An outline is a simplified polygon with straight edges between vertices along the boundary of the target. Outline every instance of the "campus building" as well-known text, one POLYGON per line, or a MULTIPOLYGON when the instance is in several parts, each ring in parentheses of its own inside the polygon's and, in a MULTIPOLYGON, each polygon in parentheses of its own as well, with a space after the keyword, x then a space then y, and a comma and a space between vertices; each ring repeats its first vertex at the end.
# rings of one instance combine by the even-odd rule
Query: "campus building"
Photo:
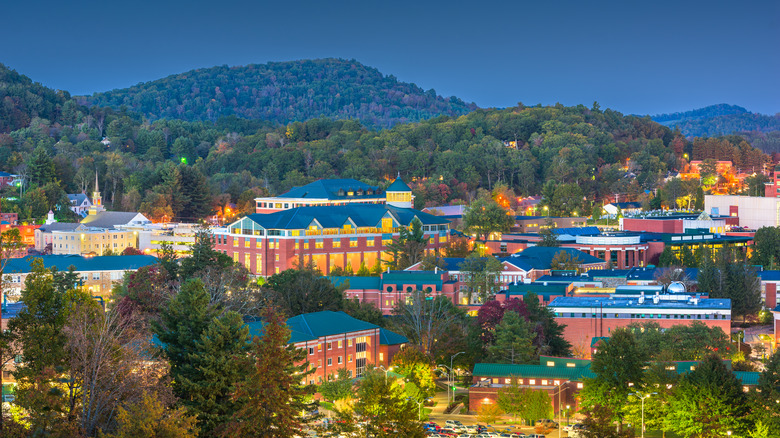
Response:
POLYGON ((252 214, 232 223, 226 228, 214 230, 216 249, 230 256, 234 261, 243 263, 253 275, 269 276, 300 265, 312 262, 324 273, 329 273, 334 268, 350 268, 356 272, 362 264, 370 268, 381 262, 382 254, 399 234, 402 227, 409 227, 414 219, 419 220, 428 243, 426 251, 435 252, 446 245, 449 235, 449 221, 417 210, 398 206, 407 202, 389 202, 385 204, 356 204, 333 206, 296 207, 268 214, 252 214))
MULTIPOLYGON (((387 368, 391 362, 393 357, 408 340, 405 337, 375 325, 352 317, 343 312, 324 311, 304 314, 289 318, 286 322, 291 331, 291 338, 289 342, 297 348, 307 352, 306 360, 309 364, 309 369, 314 371, 308 378, 310 384, 318 384, 336 376, 339 369, 345 368, 351 377, 359 377, 363 375, 370 364, 387 368)), ((250 336, 263 336, 263 322, 248 322, 250 336)))
POLYGON ((44 255, 42 256, 30 256, 8 260, 4 270, 4 297, 13 303, 19 299, 26 278, 31 271, 32 262, 37 259, 42 260, 44 267, 48 269, 55 268, 59 271, 68 271, 72 265, 80 279, 78 286, 82 287, 92 295, 108 299, 112 288, 115 283, 123 280, 125 273, 133 272, 142 267, 156 264, 157 258, 146 255, 111 256, 84 257, 77 255, 44 255))
POLYGON ((43 253, 49 253, 57 255, 100 255, 108 251, 115 253, 120 253, 129 247, 138 249, 138 230, 142 227, 151 223, 143 214, 135 212, 98 211, 93 209, 80 223, 61 223, 55 222, 46 224, 35 230, 34 242, 36 250, 43 253))
POLYGON ((342 277, 334 276, 328 277, 336 287, 346 284, 345 295, 346 299, 356 299, 361 302, 373 303, 384 315, 391 315, 397 303, 404 301, 410 293, 416 290, 423 291, 433 297, 442 295, 456 303, 460 302, 460 293, 459 282, 452 278, 451 272, 437 269, 433 271, 391 271, 383 272, 380 276, 364 277, 342 277))
MULTIPOLYGON (((555 417, 563 417, 578 411, 580 407, 578 394, 584 387, 586 378, 594 378, 595 374, 591 370, 591 361, 586 359, 565 358, 541 356, 539 364, 505 364, 483 363, 475 364, 473 371, 473 384, 469 388, 469 411, 478 412, 483 405, 497 403, 499 390, 514 383, 523 388, 546 391, 550 396, 555 417)), ((742 382, 744 392, 758 385, 759 372, 740 372, 734 371, 735 376, 742 382)), ((673 362, 669 370, 682 374, 694 370, 699 363, 694 361, 673 362)), ((727 367, 731 369, 731 361, 724 361, 727 367)), ((609 342, 606 337, 599 342, 609 342)))
POLYGON ((688 325, 698 320, 710 327, 720 327, 725 333, 729 333, 731 328, 731 300, 703 298, 687 294, 657 293, 651 296, 641 292, 638 296, 633 294, 613 294, 607 297, 557 297, 548 305, 561 325, 565 325, 564 337, 578 351, 586 351, 590 348, 593 338, 609 337, 612 330, 625 327, 633 323, 656 322, 663 328, 684 324, 688 325))
MULTIPOLYGON (((380 188, 363 183, 353 179, 322 179, 300 187, 295 187, 287 192, 275 197, 266 197, 256 198, 256 213, 271 213, 300 207, 345 205, 350 204, 385 204, 387 197, 380 188)), ((408 188, 400 179, 395 180, 399 183, 398 187, 402 184, 408 188)), ((395 182, 387 190, 395 189, 395 182)), ((411 190, 407 191, 411 194, 411 190)))
POLYGON ((729 195, 705 195, 704 205, 707 212, 712 212, 713 215, 721 214, 726 215, 737 220, 739 226, 753 230, 756 230, 762 227, 773 227, 780 226, 780 198, 776 197, 764 197, 729 195))

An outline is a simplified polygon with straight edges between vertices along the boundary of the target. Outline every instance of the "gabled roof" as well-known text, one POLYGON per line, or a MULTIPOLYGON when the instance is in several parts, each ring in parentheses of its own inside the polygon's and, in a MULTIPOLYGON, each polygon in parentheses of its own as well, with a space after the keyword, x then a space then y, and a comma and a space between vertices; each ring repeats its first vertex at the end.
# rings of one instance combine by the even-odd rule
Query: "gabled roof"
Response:
POLYGON ((82 205, 86 200, 91 206, 91 203, 89 199, 86 194, 82 193, 78 194, 67 194, 67 196, 70 201, 72 205, 82 205))
POLYGON ((551 247, 533 246, 525 249, 508 257, 501 258, 500 261, 509 263, 525 271, 538 270, 546 270, 550 269, 551 263, 556 254, 563 251, 567 253, 573 258, 579 258, 581 261, 581 265, 585 265, 601 263, 605 263, 603 260, 573 248, 561 247, 551 247))
POLYGON ((56 222, 52 222, 54 223, 48 224, 43 225, 38 229, 43 232, 58 231, 74 231, 82 224, 78 223, 56 222))
POLYGON ((386 190, 386 192, 411 192, 412 190, 399 176, 386 190))
POLYGON ((353 179, 322 179, 300 187, 295 187, 276 198, 315 199, 322 199, 335 200, 350 199, 373 198, 381 197, 381 190, 377 187, 369 185, 353 179), (354 193, 352 197, 347 195, 351 190, 354 193), (363 195, 357 195, 358 190, 362 190, 363 195), (371 195, 366 194, 370 191, 371 195))
POLYGON ((86 257, 78 255, 42 255, 40 256, 28 256, 21 258, 9 259, 3 273, 8 274, 16 273, 21 274, 30 273, 31 264, 34 259, 42 259, 45 268, 55 268, 59 271, 66 271, 73 265, 78 272, 91 271, 130 271, 139 269, 139 268, 157 263, 157 257, 146 255, 104 256, 86 257))
MULTIPOLYGON (((449 220, 413 209, 395 207, 383 204, 349 204, 351 205, 298 207, 267 214, 253 214, 245 216, 265 229, 305 229, 315 220, 325 228, 340 228, 348 219, 352 219, 357 227, 376 227, 381 224, 381 220, 388 214, 395 218, 402 226, 408 226, 416 216, 424 225, 441 224, 448 224, 449 220)), ((233 227, 232 223, 229 228, 233 227)))
POLYGON ((363 276, 329 276, 328 278, 337 288, 347 282, 349 283, 348 289, 355 290, 381 290, 381 278, 377 276, 361 277, 363 276))
MULTIPOLYGON (((480 377, 501 377, 505 378, 516 377, 527 377, 581 381, 585 378, 592 378, 596 376, 590 371, 590 365, 570 367, 561 366, 549 367, 544 365, 512 364, 478 363, 474 365, 474 367, 472 375, 480 377)), ((553 386, 552 381, 550 386, 553 386)))
MULTIPOLYGON (((651 281, 661 276, 668 270, 673 268, 658 268, 640 267, 638 268, 634 268, 630 270, 626 277, 628 280, 639 281, 651 281)), ((685 275, 692 281, 696 281, 698 274, 698 268, 685 268, 685 275)))
POLYGON ((129 225, 138 215, 142 221, 148 221, 148 219, 140 213, 136 212, 103 211, 93 215, 89 215, 82 220, 80 224, 95 228, 101 228, 110 229, 120 225, 129 225))
POLYGON ((756 272, 756 275, 763 281, 780 281, 780 270, 765 270, 756 272))
POLYGON ((628 269, 612 269, 608 270, 602 269, 592 269, 582 274, 583 277, 592 278, 625 278, 631 270, 628 269))

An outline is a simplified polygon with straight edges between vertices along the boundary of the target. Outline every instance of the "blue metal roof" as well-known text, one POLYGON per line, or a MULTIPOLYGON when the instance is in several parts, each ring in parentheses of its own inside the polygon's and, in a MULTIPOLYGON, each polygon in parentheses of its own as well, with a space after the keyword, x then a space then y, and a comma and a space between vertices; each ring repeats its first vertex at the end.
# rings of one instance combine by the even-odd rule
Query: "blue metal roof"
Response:
POLYGON ((152 265, 157 263, 157 258, 152 256, 146 255, 104 256, 86 257, 78 255, 44 255, 40 256, 28 256, 21 258, 9 259, 4 271, 5 274, 17 273, 22 274, 31 272, 31 264, 34 259, 41 259, 47 269, 55 268, 59 271, 65 271, 69 270, 70 266, 74 266, 76 271, 95 271, 136 270, 144 266, 152 265))
POLYGON ((765 270, 756 272, 756 275, 763 281, 780 281, 780 270, 765 270))
POLYGON ((322 199, 337 200, 350 199, 373 198, 381 197, 381 190, 377 187, 369 185, 353 179, 322 179, 300 187, 295 187, 283 194, 278 196, 278 198, 299 198, 322 199), (364 194, 359 196, 357 194, 357 190, 362 190, 364 194), (355 194, 352 196, 346 195, 351 191, 355 194), (345 194, 339 194, 341 190, 345 194), (366 194, 371 191, 371 195, 366 194))
MULTIPOLYGON (((307 229, 315 219, 323 228, 340 228, 351 219, 357 227, 380 227, 382 218, 388 213, 392 216, 403 226, 409 226, 416 216, 424 225, 445 224, 450 223, 447 219, 432 215, 418 210, 403 208, 382 204, 353 204, 337 206, 321 206, 299 207, 266 214, 255 213, 246 217, 266 229, 283 229, 296 230, 307 229)), ((232 223, 229 227, 233 227, 232 223)))
POLYGON ((529 271, 534 269, 541 270, 546 270, 550 269, 551 263, 556 254, 562 251, 567 253, 573 258, 579 258, 582 265, 602 263, 606 263, 603 260, 573 248, 561 247, 551 247, 533 246, 525 249, 508 257, 501 258, 500 261, 509 263, 525 271, 529 271))
MULTIPOLYGON (((626 276, 627 280, 644 281, 651 281, 663 275, 668 270, 673 268, 656 268, 640 267, 631 269, 626 276)), ((691 281, 696 281, 698 274, 698 268, 685 268, 685 273, 691 281)))
POLYGON ((651 296, 646 296, 644 303, 640 304, 637 299, 631 298, 597 297, 557 297, 547 306, 551 308, 560 307, 569 307, 595 309, 602 308, 633 308, 645 310, 660 309, 708 309, 731 310, 731 299, 711 299, 707 298, 698 300, 698 304, 694 304, 688 300, 660 300, 659 304, 654 304, 651 296))
POLYGON ((601 233, 600 228, 593 226, 588 226, 584 227, 574 227, 554 228, 550 228, 550 230, 553 234, 560 235, 569 235, 576 236, 580 235, 585 236, 591 236, 600 235, 601 233))
POLYGON ((9 319, 17 316, 20 311, 25 307, 24 303, 20 302, 16 302, 12 303, 2 303, 2 319, 9 319))

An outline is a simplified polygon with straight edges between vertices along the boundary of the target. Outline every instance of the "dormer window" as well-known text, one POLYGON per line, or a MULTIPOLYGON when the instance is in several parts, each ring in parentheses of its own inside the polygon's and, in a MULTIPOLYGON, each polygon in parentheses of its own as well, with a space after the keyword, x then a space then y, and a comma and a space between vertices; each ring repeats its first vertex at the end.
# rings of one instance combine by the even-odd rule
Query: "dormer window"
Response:
POLYGON ((340 196, 345 196, 345 190, 343 189, 339 189, 338 194, 340 196))

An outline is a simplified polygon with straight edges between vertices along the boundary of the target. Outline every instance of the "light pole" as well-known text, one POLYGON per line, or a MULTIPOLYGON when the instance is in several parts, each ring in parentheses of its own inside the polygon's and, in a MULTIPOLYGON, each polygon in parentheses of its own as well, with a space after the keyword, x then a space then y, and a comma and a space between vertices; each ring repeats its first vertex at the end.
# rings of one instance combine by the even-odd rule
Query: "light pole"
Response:
MULTIPOLYGON (((561 415, 561 406, 562 390, 562 386, 564 383, 568 383, 570 381, 560 381, 557 386, 558 388, 557 394, 558 400, 558 419, 560 423, 561 415)), ((562 427, 559 423, 558 428, 559 434, 559 438, 561 437, 561 431, 562 427)), ((567 404, 567 408, 568 410, 568 406, 567 404)))
POLYGON ((452 370, 451 368, 444 364, 438 364, 437 366, 443 367, 443 368, 447 369, 448 373, 447 374, 447 383, 448 381, 447 388, 448 407, 450 403, 450 387, 449 383, 452 370))
POLYGON ((656 394, 658 393, 654 392, 652 393, 648 393, 643 395, 639 393, 631 393, 628 395, 633 395, 639 397, 641 401, 641 437, 644 438, 645 427, 644 424, 644 401, 645 399, 650 397, 650 395, 658 395, 656 394))
POLYGON ((453 361, 454 357, 455 357, 466 352, 462 351, 455 354, 451 356, 451 362, 449 370, 450 370, 451 383, 450 385, 452 388, 452 402, 449 403, 455 402, 454 401, 455 395, 454 382, 453 361))
POLYGON ((569 425, 569 421, 570 409, 571 407, 568 403, 566 406, 566 422, 567 426, 569 425))
POLYGON ((387 383, 388 378, 388 374, 391 370, 392 372, 393 367, 389 367, 388 369, 385 369, 383 365, 380 365, 378 368, 383 370, 385 373, 385 382, 387 383))

